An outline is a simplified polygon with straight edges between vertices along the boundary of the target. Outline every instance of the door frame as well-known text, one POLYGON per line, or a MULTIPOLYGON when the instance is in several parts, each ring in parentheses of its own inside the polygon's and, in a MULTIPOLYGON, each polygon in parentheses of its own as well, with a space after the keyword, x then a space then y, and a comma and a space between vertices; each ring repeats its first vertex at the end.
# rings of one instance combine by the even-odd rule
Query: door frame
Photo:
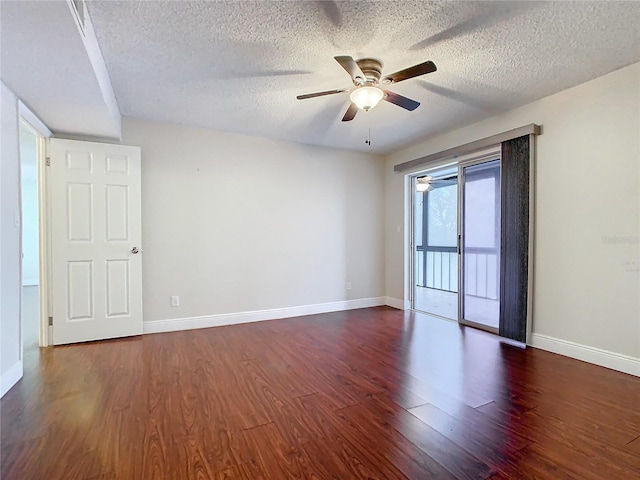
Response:
MULTIPOLYGON (((49 195, 46 166, 47 158, 47 145, 52 133, 42 121, 23 103, 19 100, 19 125, 29 129, 36 135, 37 141, 36 149, 37 155, 38 226, 39 266, 39 347, 49 347, 51 338, 49 324, 49 313, 51 309, 51 299, 50 290, 51 286, 49 261, 50 257, 49 213, 49 195)), ((23 267, 22 262, 22 238, 23 234, 22 221, 23 210, 22 201, 22 190, 20 186, 20 216, 21 220, 20 231, 20 336, 21 359, 24 357, 22 290, 23 267)), ((19 161, 19 177, 21 186, 22 172, 22 166, 19 161)))
MULTIPOLYGON (((465 262, 463 249, 464 243, 464 214, 465 190, 464 186, 465 180, 465 168, 490 162, 496 161, 501 162, 501 150, 499 145, 496 150, 488 153, 479 158, 475 158, 459 162, 458 167, 458 270, 458 323, 467 326, 482 330, 498 335, 499 333, 499 328, 489 326, 476 322, 464 319, 465 273, 464 275, 465 262)), ((500 175, 496 189, 499 196, 502 189, 502 175, 500 175)), ((500 224, 498 221, 497 232, 498 238, 500 234, 500 224)), ((498 303, 500 299, 500 293, 498 288, 498 303)), ((498 249, 498 258, 500 258, 500 249, 498 249)), ((498 274, 500 270, 498 267, 498 274)))

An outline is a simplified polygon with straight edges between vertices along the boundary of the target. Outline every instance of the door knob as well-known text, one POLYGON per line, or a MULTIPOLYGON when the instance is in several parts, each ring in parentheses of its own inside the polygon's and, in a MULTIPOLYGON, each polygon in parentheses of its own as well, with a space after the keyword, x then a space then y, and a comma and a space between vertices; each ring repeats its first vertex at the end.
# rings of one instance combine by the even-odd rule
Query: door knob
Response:
POLYGON ((131 249, 131 253, 134 254, 140 253, 139 252, 140 250, 136 247, 135 246, 131 249))

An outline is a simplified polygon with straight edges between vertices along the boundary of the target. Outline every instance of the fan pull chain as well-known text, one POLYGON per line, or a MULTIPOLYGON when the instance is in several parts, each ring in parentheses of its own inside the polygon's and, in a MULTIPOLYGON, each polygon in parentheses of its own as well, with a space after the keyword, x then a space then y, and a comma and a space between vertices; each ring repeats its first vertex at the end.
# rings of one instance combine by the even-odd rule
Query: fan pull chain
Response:
POLYGON ((369 127, 368 132, 368 137, 365 141, 365 145, 366 143, 370 148, 371 144, 371 130, 369 127))

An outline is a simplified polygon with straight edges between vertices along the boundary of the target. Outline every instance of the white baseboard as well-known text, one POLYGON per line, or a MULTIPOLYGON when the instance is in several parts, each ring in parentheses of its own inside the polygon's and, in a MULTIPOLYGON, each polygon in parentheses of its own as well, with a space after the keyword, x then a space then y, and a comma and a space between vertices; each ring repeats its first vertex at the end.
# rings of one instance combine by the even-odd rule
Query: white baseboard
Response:
POLYGON ((385 304, 394 308, 401 310, 408 310, 411 308, 410 303, 408 300, 403 300, 391 297, 385 297, 385 304))
POLYGON ((334 302, 275 309, 242 312, 162 320, 143 321, 143 334, 177 331, 253 322, 332 312, 385 305, 385 297, 375 297, 360 299, 334 302))
POLYGON ((531 337, 531 346, 601 366, 633 375, 640 376, 640 358, 637 358, 616 353, 544 335, 533 333, 531 337))
POLYGON ((19 360, 3 374, 0 378, 0 398, 6 394, 23 376, 23 364, 22 360, 19 360))

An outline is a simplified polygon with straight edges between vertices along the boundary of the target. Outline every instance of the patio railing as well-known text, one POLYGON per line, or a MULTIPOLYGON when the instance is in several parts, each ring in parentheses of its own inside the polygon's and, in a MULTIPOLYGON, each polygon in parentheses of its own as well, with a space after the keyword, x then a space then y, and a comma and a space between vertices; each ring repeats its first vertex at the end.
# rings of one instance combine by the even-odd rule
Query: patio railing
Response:
MULTIPOLYGON (((415 276, 417 286, 458 293, 458 255, 455 247, 426 247, 418 246, 415 253, 416 266, 415 276)), ((499 290, 499 253, 498 249, 467 247, 465 251, 465 294, 490 299, 497 299, 499 290)))

